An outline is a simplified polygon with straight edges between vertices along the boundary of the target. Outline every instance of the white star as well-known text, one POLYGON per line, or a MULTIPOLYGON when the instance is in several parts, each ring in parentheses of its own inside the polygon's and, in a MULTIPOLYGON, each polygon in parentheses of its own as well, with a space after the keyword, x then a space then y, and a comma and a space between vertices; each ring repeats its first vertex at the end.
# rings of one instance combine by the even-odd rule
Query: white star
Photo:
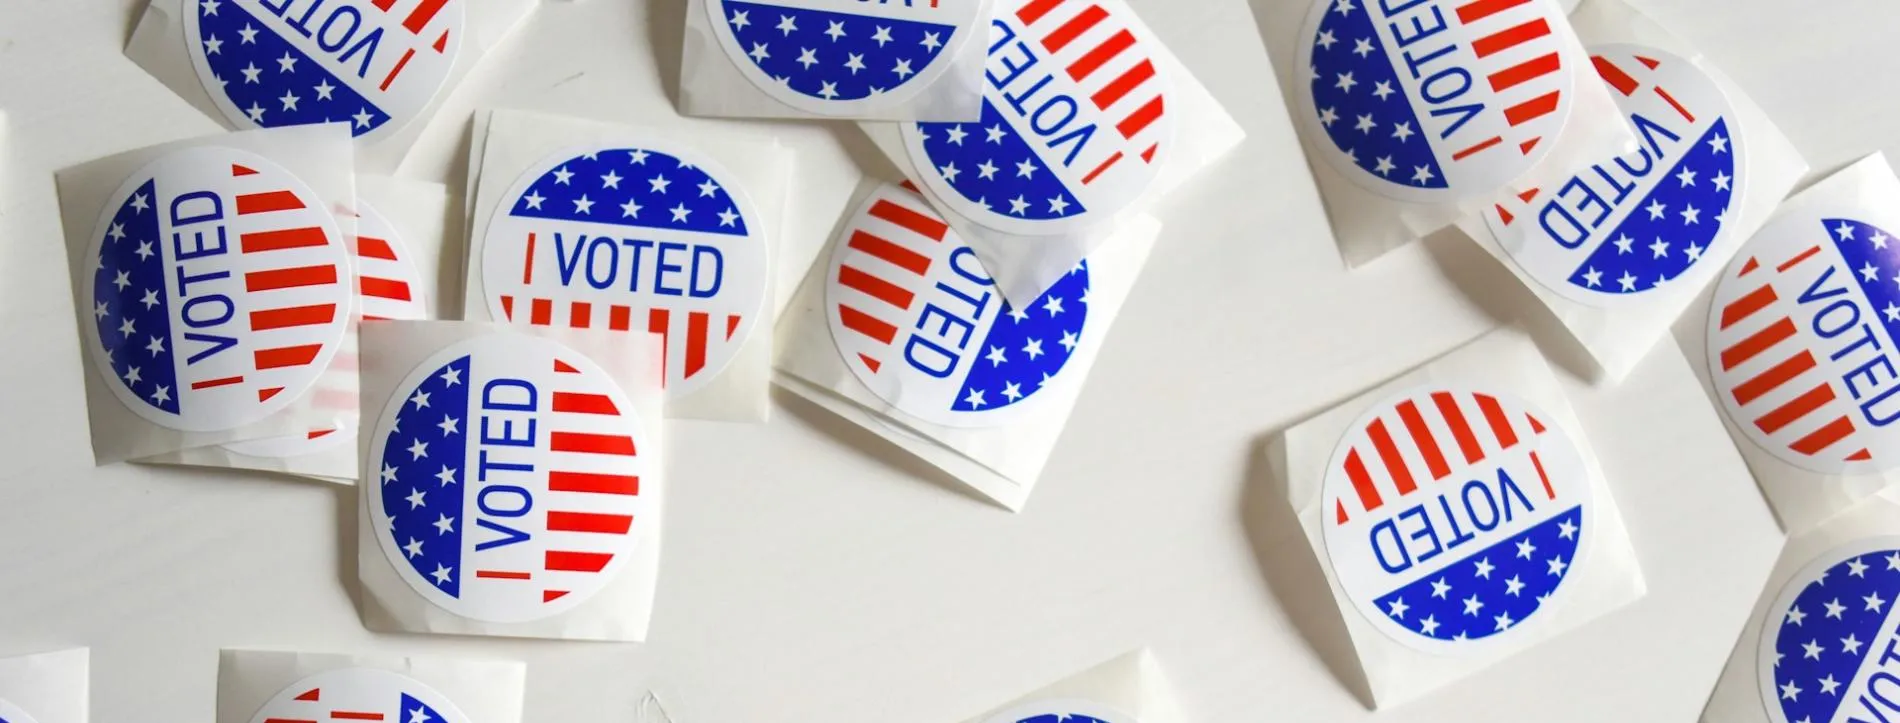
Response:
POLYGON ((1887 244, 1890 239, 1886 234, 1876 231, 1872 237, 1870 237, 1870 241, 1875 249, 1879 249, 1884 250, 1887 246, 1887 244))
POLYGON ((1375 84, 1373 95, 1382 101, 1394 92, 1389 81, 1380 81, 1375 84))
POLYGON ((1417 166, 1413 177, 1413 181, 1421 185, 1430 181, 1434 176, 1433 172, 1426 166, 1417 166))
POLYGON ((441 429, 445 437, 451 434, 459 434, 459 428, 458 430, 459 419, 455 417, 445 415, 444 419, 435 426, 441 429))
POLYGON ((287 51, 283 57, 276 60, 279 66, 279 73, 290 72, 294 72, 294 68, 297 58, 287 51))
POLYGON ((892 71, 901 78, 906 78, 915 72, 911 68, 911 62, 907 59, 899 59, 892 71))
POLYGON ((1395 619, 1403 619, 1405 612, 1410 609, 1401 599, 1395 599, 1390 605, 1388 609, 1388 614, 1395 619))
POLYGON ((1369 133, 1372 128, 1376 127, 1376 123, 1373 120, 1370 114, 1359 115, 1355 125, 1355 129, 1363 133, 1369 133))
POLYGON ((427 456, 427 443, 417 438, 407 450, 412 454, 412 461, 418 459, 422 458, 427 456))
POLYGON ((1724 172, 1718 172, 1718 174, 1711 179, 1717 188, 1724 191, 1730 190, 1731 177, 1727 176, 1724 172))
POLYGON ((429 393, 418 390, 408 401, 418 409, 427 408, 429 405, 430 394, 429 393))
POLYGON ((665 193, 671 181, 662 175, 657 175, 649 179, 650 189, 652 193, 665 193))
POLYGON ((739 216, 735 211, 730 208, 717 214, 720 220, 720 227, 734 227, 739 216))
POLYGON ((1395 164, 1391 160, 1390 156, 1377 158, 1376 162, 1375 171, 1383 176, 1389 176, 1390 172, 1395 168, 1395 164))
POLYGON ((1879 612, 1887 601, 1880 598, 1876 592, 1862 598, 1866 605, 1865 610, 1870 611, 1879 612))
POLYGON ((1792 624, 1797 626, 1801 626, 1807 614, 1795 607, 1790 610, 1786 617, 1787 624, 1792 624))
POLYGON ((1432 591, 1431 596, 1437 598, 1442 599, 1446 599, 1447 595, 1450 590, 1450 586, 1443 577, 1431 582, 1432 591))
POLYGON ((115 242, 123 239, 126 235, 123 230, 122 224, 115 223, 110 226, 107 235, 115 242))
POLYGON ((1780 686, 1782 700, 1797 700, 1799 694, 1803 691, 1792 681, 1780 686))
POLYGON ((1864 280, 1873 281, 1877 280, 1880 271, 1871 262, 1867 262, 1859 271, 1864 280))
POLYGON ((446 566, 438 564, 437 569, 430 575, 440 584, 445 585, 450 582, 451 572, 446 566))
POLYGON ((454 519, 445 515, 439 515, 439 519, 433 524, 438 530, 438 534, 449 534, 453 532, 453 525, 454 519))
POLYGON ((809 70, 811 66, 819 62, 815 55, 815 49, 801 48, 801 53, 799 58, 794 61, 802 65, 805 70, 809 70))
POLYGON ((965 397, 964 402, 968 404, 973 408, 979 408, 986 405, 984 394, 981 390, 971 389, 970 393, 965 397))
POLYGON ((119 327, 119 331, 124 337, 128 338, 135 332, 134 320, 128 317, 123 320, 119 327))
POLYGON ((358 113, 351 116, 355 123, 356 127, 369 128, 373 116, 365 109, 360 109, 358 113))
POLYGON ((1821 685, 1821 692, 1825 694, 1838 695, 1837 689, 1840 685, 1831 674, 1817 682, 1821 685))
POLYGON ((1847 563, 1849 570, 1849 575, 1851 576, 1864 578, 1868 565, 1857 559, 1850 559, 1847 563))
POLYGON ((1037 169, 1035 164, 1032 161, 1027 160, 1017 163, 1017 177, 1026 178, 1031 178, 1037 169))
POLYGON ((1392 137, 1396 138, 1402 141, 1406 140, 1415 133, 1410 127, 1410 122, 1403 122, 1395 124, 1395 128, 1392 137))
POLYGON ((397 472, 396 468, 386 463, 385 463, 381 470, 380 474, 381 482, 386 484, 395 480, 397 472))
POLYGON ((978 165, 979 178, 987 180, 992 179, 998 168, 991 163, 989 159, 985 159, 982 163, 978 165))
POLYGON ((145 195, 141 193, 135 195, 131 205, 137 212, 141 212, 150 208, 149 204, 145 195))
POLYGON ((834 43, 840 38, 846 36, 842 21, 828 21, 828 27, 824 34, 830 37, 834 43))
POLYGON ((1369 39, 1363 38, 1355 40, 1355 46, 1352 52, 1363 58, 1372 53, 1374 49, 1369 39))
POLYGON ((848 54, 848 58, 844 66, 851 71, 853 75, 866 68, 866 66, 863 62, 863 58, 862 54, 848 54))
POLYGON ((623 210, 623 217, 633 218, 637 218, 638 214, 642 207, 637 204, 634 200, 630 199, 619 207, 623 210))
POLYGON ((1429 636, 1433 635, 1440 624, 1435 619, 1435 615, 1426 618, 1420 622, 1420 632, 1429 636))
POLYGON ((735 11, 729 22, 737 29, 742 29, 746 27, 750 24, 749 17, 749 11, 735 11))
POLYGON ((1064 347, 1068 352, 1073 352, 1074 348, 1079 344, 1079 340, 1074 332, 1065 332, 1058 343, 1064 347))
POLYGON ((960 171, 953 162, 939 168, 940 175, 947 181, 954 184, 960 171))
POLYGON ((777 27, 781 31, 782 35, 787 36, 798 29, 793 17, 788 15, 782 15, 777 27))
POLYGON ((295 110, 300 98, 288 90, 284 95, 278 99, 282 105, 282 110, 295 110))
POLYGON ((139 256, 142 261, 147 260, 154 255, 152 248, 152 243, 149 241, 141 241, 134 253, 139 256))
POLYGON ((1841 222, 1843 223, 1834 230, 1840 241, 1848 241, 1855 239, 1855 231, 1853 227, 1845 222, 1841 222))
POLYGON ((1586 272, 1582 275, 1588 287, 1595 288, 1600 286, 1602 273, 1592 267, 1587 267, 1586 272))
POLYGON ((927 32, 919 43, 928 49, 933 51, 942 45, 938 32, 927 32))
POLYGON ((1343 91, 1350 92, 1351 88, 1358 83, 1353 78, 1351 72, 1336 75, 1335 87, 1343 91))
POLYGON ((1058 196, 1050 198, 1049 202, 1050 213, 1060 215, 1065 211, 1069 204, 1067 201, 1058 196))
POLYGON ((583 196, 573 201, 575 208, 575 213, 587 214, 591 214, 591 208, 594 202, 584 193, 583 196))
POLYGON ((422 549, 423 543, 419 540, 411 538, 410 542, 403 547, 409 558, 413 558, 422 555, 422 549))
POLYGON ((751 50, 747 54, 756 61, 761 62, 771 57, 766 44, 761 42, 755 42, 751 50))
POLYGON ((1559 529, 1559 535, 1560 539, 1568 540, 1573 538, 1578 530, 1577 525, 1566 519, 1560 522, 1559 529))
POLYGON ((1685 225, 1694 225, 1699 223, 1699 217, 1700 211, 1692 205, 1689 205, 1681 212, 1685 225))
POLYGON ((993 368, 1001 365, 1007 362, 1006 352, 1004 348, 999 346, 991 346, 989 352, 985 355, 985 359, 991 362, 993 368))
POLYGON ((879 26, 875 28, 872 40, 878 43, 882 47, 887 43, 892 41, 891 32, 890 28, 879 26))
POLYGON ((1818 660, 1824 649, 1815 641, 1811 641, 1801 646, 1804 651, 1803 658, 1818 660))
POLYGON ((1018 215, 1023 215, 1026 211, 1029 203, 1019 195, 1009 201, 1011 208, 1010 213, 1018 215))
POLYGON ((1489 562, 1488 557, 1478 561, 1475 565, 1476 569, 1474 573, 1476 576, 1489 580, 1495 566, 1489 562))
POLYGON ((1619 255, 1631 253, 1634 239, 1624 234, 1613 241, 1613 243, 1618 249, 1619 255))
POLYGON ((152 395, 154 401, 161 404, 170 401, 171 397, 168 386, 162 385, 158 385, 152 395))
POLYGON ((818 95, 827 99, 834 99, 840 95, 836 89, 836 82, 831 82, 821 81, 821 88, 818 95))
POLYGON ((1502 631, 1510 627, 1514 622, 1509 616, 1508 612, 1495 616, 1496 627, 1496 631, 1502 631))
POLYGON ((1727 152, 1729 140, 1725 137, 1718 135, 1710 139, 1709 143, 1714 152, 1718 154, 1727 152))
POLYGON ((669 210, 672 215, 672 222, 681 223, 686 222, 691 211, 681 203, 669 210))
POLYGON ((1355 7, 1351 0, 1336 0, 1334 10, 1343 15, 1349 15, 1355 7))
POLYGON ((960 125, 953 125, 948 129, 946 140, 949 144, 962 145, 965 138, 968 134, 960 125))
POLYGON ((571 185, 571 179, 575 174, 564 166, 553 171, 555 178, 555 183, 559 185, 571 185))
POLYGON ((623 179, 615 172, 610 170, 608 174, 600 176, 600 178, 603 188, 613 188, 617 189, 619 182, 623 179))
POLYGON ((1549 567, 1548 574, 1551 575, 1561 576, 1566 568, 1568 564, 1556 556, 1546 561, 1549 567))
POLYGON ((1666 257, 1669 244, 1658 237, 1649 247, 1653 254, 1653 258, 1662 258, 1666 257))
POLYGON ((120 291, 122 291, 131 284, 128 271, 120 271, 115 273, 115 280, 111 283, 120 291))
POLYGON ((1018 308, 1010 307, 1007 313, 1015 322, 1021 322, 1028 319, 1028 313, 1018 308))
POLYGON ((1020 384, 1013 382, 1006 383, 1002 394, 1012 402, 1015 402, 1024 396, 1020 390, 1020 384))
POLYGON ((1064 311, 1062 298, 1052 295, 1050 295, 1047 301, 1042 305, 1052 318, 1064 311))
POLYGON ((327 77, 313 88, 318 100, 328 100, 332 99, 332 94, 336 87, 327 83, 327 77))
POLYGON ((202 0, 201 7, 203 15, 209 16, 213 16, 217 15, 217 11, 221 4, 218 0, 202 0))
POLYGON ((1315 44, 1324 49, 1330 50, 1331 46, 1338 41, 1330 29, 1321 32, 1317 39, 1315 44))
POLYGON ((1699 260, 1704 250, 1702 247, 1692 242, 1689 246, 1685 248, 1685 253, 1692 262, 1699 260))
POLYGON ((444 486, 456 483, 456 470, 447 466, 443 466, 436 476, 440 483, 444 486))
POLYGON ((1031 360, 1038 358, 1045 353, 1042 349, 1042 343, 1040 339, 1031 338, 1027 340, 1026 344, 1022 351, 1029 356, 1031 360))
POLYGON ((1000 144, 1005 134, 1000 124, 985 128, 986 138, 986 142, 1000 144))
POLYGON ((1521 596, 1521 591, 1524 586, 1519 576, 1514 575, 1506 581, 1507 589, 1507 594, 1513 596, 1521 596))
POLYGON ((1470 616, 1477 616, 1483 605, 1476 594, 1463 600, 1464 610, 1464 614, 1470 616))
POLYGON ((1617 279, 1622 291, 1634 291, 1636 278, 1633 275, 1626 271, 1622 276, 1617 279))
POLYGON ((240 36, 240 44, 254 44, 258 30, 247 22, 246 26, 238 31, 240 36))
POLYGON ((1516 556, 1522 559, 1531 559, 1531 556, 1535 550, 1534 546, 1528 538, 1516 542, 1517 551, 1516 556))
POLYGON ((95 320, 101 320, 109 314, 106 302, 98 302, 94 310, 95 320))
POLYGON ((1652 220, 1661 219, 1666 212, 1666 206, 1659 201, 1653 201, 1645 210, 1649 213, 1652 220))
POLYGON ((262 123, 265 110, 261 105, 254 101, 252 105, 244 111, 247 117, 254 122, 258 123, 262 123))
POLYGON ((1675 177, 1680 183, 1680 187, 1694 187, 1697 174, 1694 170, 1684 167, 1675 177))
POLYGON ((1885 560, 1887 564, 1887 570, 1892 571, 1900 570, 1900 552, 1896 552, 1889 555, 1885 560))
POLYGON ((406 723, 428 723, 434 719, 427 714, 423 708, 418 708, 409 712, 409 719, 406 723))
POLYGON ((219 54, 223 41, 213 36, 204 41, 205 51, 207 55, 219 54))

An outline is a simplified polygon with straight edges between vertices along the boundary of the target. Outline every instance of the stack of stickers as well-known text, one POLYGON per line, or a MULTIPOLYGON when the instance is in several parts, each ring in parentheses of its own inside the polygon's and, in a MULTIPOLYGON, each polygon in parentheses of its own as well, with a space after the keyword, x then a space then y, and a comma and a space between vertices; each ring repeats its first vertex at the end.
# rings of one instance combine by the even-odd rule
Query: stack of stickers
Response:
POLYGON ((216 723, 286 723, 294 721, 400 721, 410 723, 521 723, 526 668, 518 662, 379 657, 260 651, 226 650, 220 654, 216 723))

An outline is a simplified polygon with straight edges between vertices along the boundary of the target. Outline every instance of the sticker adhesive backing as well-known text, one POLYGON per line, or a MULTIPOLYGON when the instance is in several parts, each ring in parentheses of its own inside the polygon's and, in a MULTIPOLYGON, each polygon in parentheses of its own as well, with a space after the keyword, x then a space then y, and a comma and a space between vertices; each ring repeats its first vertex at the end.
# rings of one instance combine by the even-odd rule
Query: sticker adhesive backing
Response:
POLYGON ((372 668, 347 668, 318 673, 286 687, 262 707, 251 719, 252 723, 290 723, 304 721, 386 721, 390 723, 472 723, 471 719, 444 696, 429 686, 397 673, 372 668))
POLYGON ((1836 723, 1887 720, 1900 716, 1900 657, 1892 653, 1900 642, 1900 615, 1895 615, 1895 601, 1900 598, 1900 536, 1858 540, 1820 555, 1789 580, 1774 605, 1769 608, 1757 651, 1758 680, 1767 717, 1775 723, 1836 723))
POLYGON ((962 47, 977 31, 988 3, 973 0, 946 2, 867 3, 860 0, 707 0, 706 6, 721 47, 746 78, 771 97, 804 112, 846 117, 906 102, 925 90, 953 64, 962 47))

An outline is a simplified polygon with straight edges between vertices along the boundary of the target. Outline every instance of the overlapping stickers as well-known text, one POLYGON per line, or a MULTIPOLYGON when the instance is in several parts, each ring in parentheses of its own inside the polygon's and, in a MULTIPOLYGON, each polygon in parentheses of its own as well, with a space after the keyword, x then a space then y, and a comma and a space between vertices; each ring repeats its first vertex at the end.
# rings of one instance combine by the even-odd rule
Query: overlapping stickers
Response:
POLYGON ((873 182, 840 226, 827 261, 812 268, 781 325, 778 383, 902 446, 1012 510, 1021 509, 1069 415, 1096 355, 1153 242, 1158 225, 1142 217, 1046 291, 1020 306, 1007 301, 971 246, 911 189, 873 182))
POLYGON ((1136 214, 1239 142, 1243 134, 1217 103, 1121 0, 998 0, 990 30, 981 116, 972 122, 865 124, 870 134, 992 270, 1004 297, 1025 302, 1038 296, 1113 233, 1116 223, 1136 214))
POLYGON ((982 715, 969 719, 966 723, 1182 723, 1187 720, 1158 661, 1147 649, 1130 652, 1021 697, 982 715))
POLYGON ((420 658, 395 658, 322 654, 225 650, 220 654, 217 723, 270 723, 274 721, 333 720, 405 721, 416 723, 520 723, 522 716, 525 670, 520 663, 490 661, 420 658))
POLYGON ((1314 417, 1275 437, 1267 454, 1333 591, 1377 707, 1393 706, 1462 678, 1641 598, 1646 588, 1621 517, 1581 427, 1553 373, 1523 333, 1509 330, 1493 333, 1314 417))
POLYGON ((0 721, 7 723, 85 723, 89 720, 88 697, 89 652, 84 648, 64 651, 0 659, 0 721))
POLYGON ((644 638, 657 574, 664 486, 660 457, 660 374, 639 335, 525 333, 495 324, 388 322, 365 328, 363 473, 364 519, 359 538, 359 566, 366 585, 365 620, 372 629, 557 638, 636 640, 644 638))
POLYGON ((681 111, 694 115, 750 117, 806 117, 896 120, 971 121, 978 117, 984 36, 993 0, 945 3, 866 3, 853 0, 691 0, 688 4, 681 81, 681 111))
POLYGON ((1617 0, 1594 0, 1571 19, 1580 37, 1588 44, 1594 68, 1626 115, 1640 142, 1636 152, 1593 164, 1545 187, 1518 187, 1459 224, 1465 233, 1509 266, 1595 358, 1611 379, 1632 370, 1765 219, 1808 168, 1792 145, 1736 86, 1683 43, 1617 0))

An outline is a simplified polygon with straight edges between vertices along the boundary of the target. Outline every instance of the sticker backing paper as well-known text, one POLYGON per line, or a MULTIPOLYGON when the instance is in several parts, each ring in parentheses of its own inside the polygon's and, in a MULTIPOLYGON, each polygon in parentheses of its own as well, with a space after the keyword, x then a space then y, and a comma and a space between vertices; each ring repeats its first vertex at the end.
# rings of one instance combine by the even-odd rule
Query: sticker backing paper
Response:
POLYGON ((1179 705, 1172 687, 1155 656, 1145 649, 1130 652, 1027 694, 988 713, 969 719, 967 723, 1185 723, 1187 719, 1179 705))
POLYGON ((251 723, 267 723, 294 720, 403 720, 448 723, 472 723, 470 719, 442 694, 415 680, 393 672, 371 668, 345 668, 316 674, 291 684, 266 703, 251 719, 251 723))
POLYGON ((522 723, 525 669, 521 663, 473 659, 415 657, 361 656, 313 653, 224 650, 219 655, 216 723, 260 723, 300 721, 387 721, 405 723, 522 723))

